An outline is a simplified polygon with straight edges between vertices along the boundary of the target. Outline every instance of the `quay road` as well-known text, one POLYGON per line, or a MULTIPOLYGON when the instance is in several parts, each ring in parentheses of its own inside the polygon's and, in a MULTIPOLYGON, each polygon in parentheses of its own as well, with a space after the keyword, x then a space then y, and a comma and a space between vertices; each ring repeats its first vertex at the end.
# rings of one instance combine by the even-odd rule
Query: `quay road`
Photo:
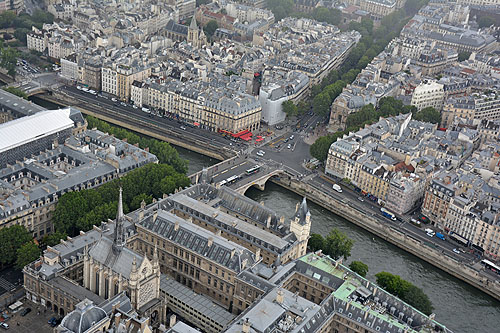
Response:
MULTIPOLYGON (((180 141, 185 141, 189 138, 196 141, 200 146, 225 152, 226 157, 234 155, 238 152, 248 148, 247 144, 242 142, 236 142, 217 133, 202 129, 188 126, 170 118, 161 116, 153 113, 146 113, 129 105, 121 105, 120 102, 114 102, 109 98, 93 95, 79 90, 72 86, 64 86, 57 90, 75 101, 71 106, 80 107, 101 115, 127 123, 132 124, 136 127, 152 131, 160 135, 173 137, 180 141)), ((193 147, 188 144, 184 147, 191 150, 193 147)))
MULTIPOLYGON (((109 116, 123 118, 124 122, 132 123, 135 127, 143 127, 153 131, 163 131, 168 128, 170 134, 183 138, 189 137, 195 140, 197 144, 222 147, 238 155, 230 161, 225 162, 209 170, 209 176, 213 183, 218 183, 235 175, 242 177, 229 187, 235 189, 242 188, 278 170, 283 170, 288 176, 306 183, 359 211, 369 215, 396 228, 411 237, 420 241, 425 244, 462 263, 480 270, 477 257, 467 252, 454 253, 453 249, 459 249, 460 245, 448 240, 444 241, 437 238, 427 236, 423 229, 429 227, 424 225, 420 228, 409 222, 410 216, 398 217, 398 221, 392 221, 382 216, 378 205, 366 199, 361 200, 359 194, 344 187, 342 194, 332 190, 332 181, 306 168, 304 162, 310 159, 309 146, 303 141, 317 123, 317 116, 306 117, 300 129, 295 126, 289 127, 282 131, 278 131, 278 136, 271 139, 267 138, 261 146, 232 141, 216 133, 201 129, 188 127, 184 130, 176 121, 146 114, 140 110, 118 104, 108 99, 97 97, 78 90, 73 87, 64 87, 64 93, 72 97, 79 102, 74 104, 91 110, 97 114, 105 114, 109 116), (246 175, 245 171, 257 165, 261 166, 260 172, 252 175, 246 175)), ((499 279, 499 276, 489 272, 485 272, 492 280, 499 279)))

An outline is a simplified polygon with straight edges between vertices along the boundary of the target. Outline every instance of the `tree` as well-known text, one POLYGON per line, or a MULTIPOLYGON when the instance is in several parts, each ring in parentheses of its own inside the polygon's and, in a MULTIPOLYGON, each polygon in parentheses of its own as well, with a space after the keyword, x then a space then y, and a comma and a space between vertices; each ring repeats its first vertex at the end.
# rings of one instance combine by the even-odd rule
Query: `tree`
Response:
POLYGON ((330 98, 329 94, 325 92, 322 92, 314 97, 312 104, 313 104, 313 110, 316 114, 321 116, 325 116, 330 112, 330 108, 332 101, 330 98))
POLYGON ((17 250, 24 244, 31 241, 33 239, 31 233, 27 231, 25 227, 18 225, 13 225, 13 226, 5 228, 0 229, 0 264, 8 264, 12 263, 16 260, 17 256, 17 250))
POLYGON ((432 314, 433 307, 431 302, 426 294, 422 290, 411 283, 403 279, 399 276, 386 272, 380 272, 375 275, 377 284, 388 292, 398 297, 409 304, 413 306, 420 311, 427 315, 432 314))
POLYGON ((283 112, 288 116, 286 117, 292 117, 297 115, 298 113, 298 107, 290 100, 288 100, 282 103, 282 108, 283 112))
POLYGON ((19 97, 23 98, 27 100, 28 99, 28 95, 25 92, 18 88, 14 87, 5 87, 4 90, 19 97))
POLYGON ((18 54, 17 50, 10 47, 5 48, 5 47, 1 49, 0 50, 0 65, 1 67, 6 69, 8 74, 9 75, 13 77, 15 76, 16 70, 16 66, 18 54))
POLYGON ((368 273, 369 267, 364 263, 360 261, 354 261, 350 263, 349 267, 350 269, 358 274, 363 277, 366 277, 367 273, 368 273))
POLYGON ((319 234, 311 234, 311 235, 308 241, 308 247, 314 252, 315 252, 324 248, 324 238, 319 234))
POLYGON ((480 28, 490 27, 490 26, 494 25, 498 25, 493 17, 489 16, 483 16, 478 20, 478 24, 480 28))
POLYGON ((31 241, 22 245, 17 251, 16 268, 21 269, 28 264, 40 257, 41 252, 37 245, 32 241, 31 241))
POLYGON ((208 39, 211 39, 213 35, 218 28, 218 25, 216 21, 215 20, 210 20, 206 25, 205 24, 204 31, 208 39))
POLYGON ((328 254, 328 255, 336 260, 343 256, 345 260, 350 256, 352 247, 354 243, 351 239, 348 238, 345 234, 338 230, 339 229, 333 228, 330 232, 326 238, 324 248, 324 252, 328 254))
POLYGON ((57 231, 52 233, 51 233, 44 236, 42 239, 41 243, 46 246, 54 246, 60 243, 61 239, 64 240, 68 237, 67 236, 64 232, 57 231))
POLYGON ((463 51, 458 54, 458 61, 461 62, 469 59, 469 58, 471 54, 471 52, 463 51))
POLYGON ((161 197, 165 194, 172 193, 175 189, 185 187, 190 184, 189 178, 182 173, 177 172, 173 166, 165 164, 149 164, 132 171, 122 178, 114 180, 94 189, 66 193, 60 198, 53 217, 53 221, 56 231, 72 236, 77 234, 81 230, 86 231, 106 220, 116 216, 118 194, 120 185, 123 189, 123 198, 124 212, 126 213, 132 209, 138 208, 143 199, 147 203, 151 202, 153 198, 161 197))
POLYGON ((441 122, 441 113, 433 108, 434 107, 427 107, 417 112, 413 117, 416 120, 438 124, 441 122))
POLYGON ((272 11, 275 17, 275 21, 277 22, 286 17, 290 17, 293 12, 294 6, 293 0, 267 0, 267 8, 272 11))

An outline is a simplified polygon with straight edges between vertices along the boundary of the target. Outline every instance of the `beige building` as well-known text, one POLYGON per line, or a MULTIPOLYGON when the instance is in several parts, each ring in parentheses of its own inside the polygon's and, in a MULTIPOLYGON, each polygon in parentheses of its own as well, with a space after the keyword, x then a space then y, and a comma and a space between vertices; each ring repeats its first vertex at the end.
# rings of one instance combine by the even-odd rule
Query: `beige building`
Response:
POLYGON ((484 213, 481 218, 476 218, 477 225, 475 229, 475 235, 474 233, 473 243, 479 246, 485 250, 485 254, 490 257, 496 260, 500 257, 500 230, 499 217, 498 213, 488 212, 486 217, 484 213))
POLYGON ((417 86, 414 91, 412 97, 411 101, 411 105, 413 105, 419 110, 429 107, 433 107, 435 110, 439 111, 442 109, 444 97, 444 90, 443 85, 436 82, 429 81, 431 82, 424 82, 417 86))
POLYGON ((151 75, 151 66, 147 65, 133 66, 134 65, 119 64, 113 63, 102 67, 102 91, 116 96, 121 100, 129 102, 131 94, 131 86, 134 81, 143 81, 151 75))
POLYGON ((81 59, 78 62, 78 83, 79 83, 97 91, 101 91, 102 74, 102 61, 96 57, 97 58, 81 59))
POLYGON ((463 96, 461 97, 456 97, 448 98, 443 105, 441 126, 447 128, 451 126, 456 118, 462 118, 468 120, 474 119, 475 109, 475 105, 473 96, 463 96))
POLYGON ((222 86, 209 87, 205 82, 195 82, 185 83, 180 81, 172 80, 163 84, 159 84, 149 81, 142 83, 137 81, 131 85, 131 99, 138 107, 146 106, 158 109, 175 116, 189 124, 214 131, 233 133, 238 133, 244 130, 254 131, 260 128, 261 113, 262 108, 257 98, 242 92, 229 90, 222 86))

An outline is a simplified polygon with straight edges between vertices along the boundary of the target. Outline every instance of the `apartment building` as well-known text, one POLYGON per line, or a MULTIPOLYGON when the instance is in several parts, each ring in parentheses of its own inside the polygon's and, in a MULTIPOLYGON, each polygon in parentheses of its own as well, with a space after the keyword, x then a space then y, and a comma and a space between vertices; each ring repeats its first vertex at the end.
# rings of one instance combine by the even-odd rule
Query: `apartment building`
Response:
POLYGON ((443 171, 432 179, 429 185, 425 190, 424 199, 422 206, 422 213, 428 217, 432 222, 432 224, 441 227, 445 224, 446 217, 448 213, 448 209, 453 198, 457 195, 461 194, 465 189, 459 184, 459 178, 457 174, 453 172, 443 171))
POLYGON ((492 93, 488 95, 482 95, 475 93, 468 96, 448 98, 444 103, 442 115, 442 123, 444 127, 450 126, 456 118, 461 118, 472 121, 480 122, 484 120, 494 121, 500 119, 500 97, 498 94, 492 93))
POLYGON ((240 91, 233 89, 229 82, 214 80, 210 82, 183 82, 176 80, 171 80, 161 85, 151 81, 140 84, 139 82, 132 84, 132 100, 135 105, 153 107, 176 117, 190 124, 213 131, 223 131, 236 134, 244 130, 254 131, 260 127, 261 113, 262 108, 257 98, 240 91))
POLYGON ((411 100, 411 105, 413 105, 419 110, 421 110, 428 107, 432 107, 438 111, 442 109, 444 97, 444 89, 443 85, 436 82, 430 81, 425 81, 417 86, 414 91, 411 100))

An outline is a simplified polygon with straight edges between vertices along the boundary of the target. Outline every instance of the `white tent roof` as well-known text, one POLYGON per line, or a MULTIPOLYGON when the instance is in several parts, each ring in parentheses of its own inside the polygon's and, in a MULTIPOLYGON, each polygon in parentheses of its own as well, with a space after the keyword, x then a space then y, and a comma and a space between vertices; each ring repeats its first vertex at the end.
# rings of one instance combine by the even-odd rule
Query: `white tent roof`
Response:
POLYGON ((75 124, 70 118, 70 111, 69 107, 64 109, 56 110, 50 110, 39 112, 33 115, 24 117, 1 124, 0 125, 0 153, 4 152, 13 148, 63 130, 71 127, 75 124))

